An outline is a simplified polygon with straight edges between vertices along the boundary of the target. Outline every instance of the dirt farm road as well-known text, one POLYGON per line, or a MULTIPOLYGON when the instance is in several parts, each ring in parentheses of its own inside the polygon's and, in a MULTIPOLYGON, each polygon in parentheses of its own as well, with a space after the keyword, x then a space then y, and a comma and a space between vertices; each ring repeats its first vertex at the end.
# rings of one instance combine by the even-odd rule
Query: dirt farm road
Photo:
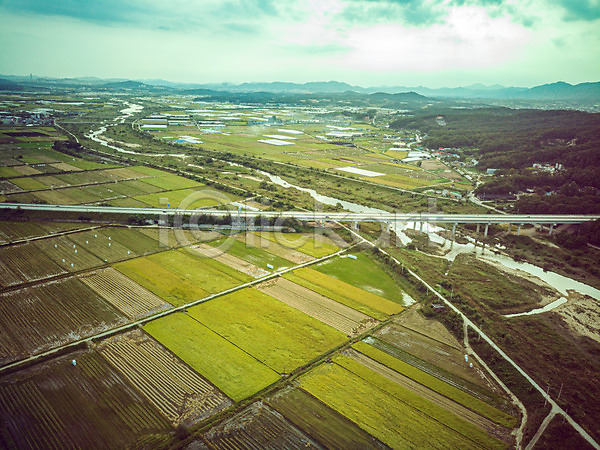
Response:
POLYGON ((431 293, 437 297, 447 306, 462 318, 465 327, 470 327, 495 350, 525 378, 550 404, 553 411, 557 414, 561 414, 578 433, 591 445, 596 449, 600 450, 600 445, 564 410, 554 401, 548 393, 544 390, 513 360, 499 347, 476 325, 453 304, 438 292, 417 274, 403 265, 400 261, 390 255, 383 249, 378 248, 377 246, 349 228, 345 228, 351 232, 351 234, 357 238, 358 242, 367 244, 378 249, 392 259, 398 265, 402 265, 405 270, 416 279, 420 281, 431 293))

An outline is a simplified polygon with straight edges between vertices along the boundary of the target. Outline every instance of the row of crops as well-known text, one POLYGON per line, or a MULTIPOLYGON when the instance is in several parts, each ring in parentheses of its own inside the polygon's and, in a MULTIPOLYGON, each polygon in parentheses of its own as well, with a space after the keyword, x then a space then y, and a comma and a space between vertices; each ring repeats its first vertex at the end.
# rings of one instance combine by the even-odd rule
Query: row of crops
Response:
MULTIPOLYGON (((459 375, 423 371, 397 358, 402 352, 393 328, 387 341, 383 330, 396 325, 387 321, 403 310, 401 294, 394 280, 365 255, 357 252, 356 259, 335 257, 308 268, 296 269, 281 277, 232 292, 150 321, 138 328, 103 339, 82 349, 0 377, 0 445, 11 447, 35 446, 33 439, 69 446, 159 446, 182 436, 181 432, 258 393, 262 399, 215 425, 196 438, 203 445, 293 448, 338 446, 334 442, 348 442, 348 447, 379 448, 418 445, 427 435, 436 435, 433 446, 502 447, 505 443, 490 436, 490 429, 500 436, 514 423, 494 394, 479 386, 475 389, 459 375), (378 347, 366 340, 347 348, 350 337, 364 335, 381 322, 388 324, 377 331, 378 347), (18 426, 35 419, 42 425, 23 433, 18 426), (34 405, 38 396, 53 399, 52 403, 40 399, 30 412, 20 405, 34 405), (291 385, 286 382, 290 374, 299 375, 291 385), (420 435, 412 433, 413 426, 423 430, 420 435), (354 275, 367 272, 371 278, 354 275), (90 399, 103 397, 94 404, 90 399)), ((65 250, 77 250, 86 269, 77 273, 61 272, 49 281, 4 287, 0 327, 14 332, 1 336, 4 364, 17 353, 32 354, 142 317, 256 281, 244 268, 293 267, 300 254, 305 262, 339 250, 330 240, 319 245, 293 233, 286 237, 296 248, 285 247, 275 234, 246 233, 232 237, 232 258, 206 258, 211 249, 221 248, 215 234, 205 233, 207 244, 200 253, 188 248, 163 248, 156 239, 161 230, 100 228, 39 240, 37 249, 47 256, 59 267, 65 250), (110 242, 116 254, 105 253, 110 242)), ((37 241, 7 247, 24 249, 37 241)))
POLYGON ((5 245, 0 248, 0 288, 18 285, 54 277, 58 275, 90 269, 120 260, 132 258, 142 254, 159 250, 159 242, 134 229, 120 228, 98 228, 59 235, 42 239, 35 239, 13 245, 5 245))
MULTIPOLYGON (((0 197, 3 201, 23 203, 40 203, 73 205, 82 204, 107 204, 111 206, 134 207, 161 207, 176 206, 206 187, 201 183, 163 171, 143 166, 123 167, 113 164, 89 161, 54 151, 47 142, 24 142, 17 145, 0 145, 0 197)), ((210 196, 196 200, 193 207, 212 206, 222 203, 210 196)), ((234 201, 240 199, 232 196, 228 201, 234 201)), ((0 229, 0 240, 3 235, 0 229)))

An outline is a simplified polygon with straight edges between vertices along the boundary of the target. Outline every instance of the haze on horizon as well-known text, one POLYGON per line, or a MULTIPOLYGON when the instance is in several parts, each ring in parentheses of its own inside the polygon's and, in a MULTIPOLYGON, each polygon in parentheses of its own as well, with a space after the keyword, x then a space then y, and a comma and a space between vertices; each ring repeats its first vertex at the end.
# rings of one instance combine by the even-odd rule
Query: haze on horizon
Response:
POLYGON ((561 80, 572 83, 600 80, 600 0, 356 0, 204 0, 200 1, 116 0, 79 1, 75 0, 0 0, 0 74, 64 77, 93 76, 102 78, 163 79, 172 81, 202 83, 215 82, 280 81, 299 82, 336 80, 362 86, 422 85, 430 87, 461 86, 478 83, 528 87, 561 80))

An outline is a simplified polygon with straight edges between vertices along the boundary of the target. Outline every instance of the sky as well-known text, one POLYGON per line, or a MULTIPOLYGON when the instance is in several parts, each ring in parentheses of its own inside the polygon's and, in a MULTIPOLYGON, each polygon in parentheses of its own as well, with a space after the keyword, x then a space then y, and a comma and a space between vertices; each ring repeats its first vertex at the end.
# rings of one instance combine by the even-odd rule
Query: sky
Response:
POLYGON ((60 77, 85 77, 141 79, 163 79, 176 82, 205 83, 341 81, 360 86, 426 86, 431 88, 465 86, 475 83, 528 87, 558 81, 573 83, 600 81, 600 0, 220 0, 0 0, 0 74, 60 77))

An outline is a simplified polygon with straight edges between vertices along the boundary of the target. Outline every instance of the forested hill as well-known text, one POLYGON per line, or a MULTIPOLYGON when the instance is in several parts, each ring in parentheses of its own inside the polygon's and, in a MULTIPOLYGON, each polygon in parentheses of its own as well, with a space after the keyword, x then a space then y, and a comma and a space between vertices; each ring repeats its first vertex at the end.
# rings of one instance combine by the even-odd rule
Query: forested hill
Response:
POLYGON ((477 188, 476 193, 481 196, 510 197, 518 194, 519 200, 513 204, 515 212, 533 214, 600 214, 600 115, 576 111, 515 110, 504 108, 459 109, 443 109, 417 114, 411 117, 400 117, 389 126, 396 129, 417 129, 427 135, 423 142, 428 148, 435 149, 440 147, 461 148, 453 152, 464 156, 468 155, 480 161, 476 167, 483 171, 488 168, 500 169, 477 188), (541 170, 532 167, 534 163, 555 165, 561 163, 562 169, 553 172, 541 170))
POLYGON ((582 168, 593 167, 600 168, 600 115, 576 111, 513 110, 506 108, 483 108, 479 109, 441 109, 418 113, 411 117, 401 117, 390 124, 390 128, 399 129, 417 129, 428 135, 423 144, 430 148, 447 147, 474 149, 482 169, 491 168, 521 168, 530 167, 534 163, 561 163, 567 168, 582 168))

